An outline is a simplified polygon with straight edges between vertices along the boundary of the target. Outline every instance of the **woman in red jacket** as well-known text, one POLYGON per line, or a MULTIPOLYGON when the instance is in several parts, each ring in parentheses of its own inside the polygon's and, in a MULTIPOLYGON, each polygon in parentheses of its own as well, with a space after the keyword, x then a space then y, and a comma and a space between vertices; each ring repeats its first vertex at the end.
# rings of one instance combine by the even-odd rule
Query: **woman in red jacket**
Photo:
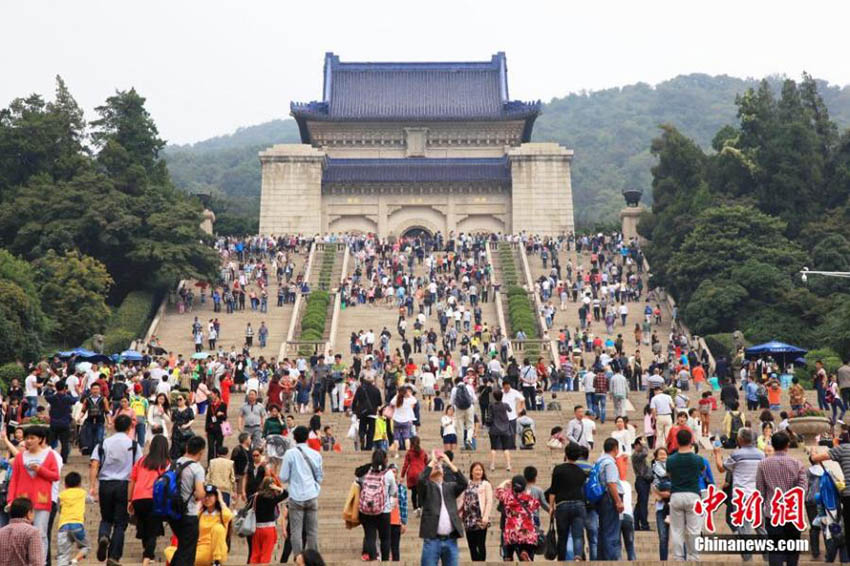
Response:
POLYGON ((41 533, 43 548, 48 548, 48 526, 52 503, 51 495, 52 483, 60 479, 59 466, 55 454, 45 443, 48 433, 47 428, 42 426, 31 426, 26 429, 24 440, 25 450, 20 451, 14 458, 12 466, 12 476, 9 487, 7 500, 12 501, 20 496, 32 500, 35 514, 32 524, 39 529, 41 533))
POLYGON ((401 472, 401 476, 406 478, 406 484, 411 495, 411 501, 417 517, 421 515, 418 490, 416 489, 418 478, 427 465, 428 457, 425 451, 420 448, 420 438, 414 435, 410 440, 410 447, 405 456, 401 472))

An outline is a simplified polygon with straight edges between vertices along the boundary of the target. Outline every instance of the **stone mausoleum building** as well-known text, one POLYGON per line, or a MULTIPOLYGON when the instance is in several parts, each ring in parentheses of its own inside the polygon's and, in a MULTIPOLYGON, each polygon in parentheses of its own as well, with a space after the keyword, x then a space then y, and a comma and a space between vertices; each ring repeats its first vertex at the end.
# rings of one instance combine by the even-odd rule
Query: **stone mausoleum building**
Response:
POLYGON ((527 232, 555 235, 574 231, 570 168, 573 152, 554 143, 530 143, 533 125, 542 108, 540 102, 529 103, 509 99, 505 54, 500 52, 484 62, 433 63, 343 63, 331 52, 325 57, 322 101, 291 104, 291 114, 298 123, 302 144, 279 144, 259 154, 262 167, 260 230, 263 234, 350 232, 374 232, 382 237, 403 235, 413 232, 527 232))

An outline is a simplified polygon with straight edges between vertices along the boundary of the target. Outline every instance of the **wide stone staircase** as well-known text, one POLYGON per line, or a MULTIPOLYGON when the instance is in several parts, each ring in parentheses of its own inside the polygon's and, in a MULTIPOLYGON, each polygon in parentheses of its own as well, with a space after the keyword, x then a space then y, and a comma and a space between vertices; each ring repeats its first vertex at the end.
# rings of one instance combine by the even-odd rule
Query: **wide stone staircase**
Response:
MULTIPOLYGON (((292 303, 285 303, 282 307, 277 307, 277 282, 275 274, 270 274, 268 290, 268 312, 264 313, 252 310, 247 299, 245 309, 227 313, 223 302, 220 312, 215 313, 208 288, 206 303, 200 303, 200 289, 195 286, 195 281, 188 281, 183 284, 195 287, 195 299, 192 311, 180 313, 175 304, 169 304, 162 319, 154 332, 163 348, 169 352, 182 353, 187 358, 195 352, 192 331, 193 320, 196 315, 202 325, 206 336, 206 327, 209 320, 218 318, 220 323, 219 345, 229 352, 233 350, 240 351, 245 341, 245 329, 249 321, 254 329, 254 346, 251 350, 252 354, 267 358, 276 356, 286 335, 293 309, 292 303), (263 321, 269 330, 266 348, 260 348, 257 332, 263 321)), ((306 260, 306 254, 294 254, 293 260, 294 266, 292 281, 303 271, 306 260)), ((252 281, 247 287, 247 292, 255 291, 260 296, 260 287, 252 281)), ((208 345, 205 339, 202 351, 207 351, 208 345)))
MULTIPOLYGON (((644 291, 640 302, 626 302, 629 311, 625 327, 623 326, 618 313, 615 322, 614 331, 610 336, 614 340, 621 333, 624 340, 624 351, 631 356, 639 349, 645 368, 653 358, 651 346, 635 342, 634 326, 643 322, 648 285, 647 273, 643 274, 644 291)), ((550 331, 550 336, 556 339, 560 330, 564 328, 569 329, 571 335, 575 335, 575 329, 579 327, 578 311, 581 304, 581 296, 577 302, 572 302, 571 293, 565 310, 560 310, 560 300, 554 288, 549 301, 556 309, 553 325, 550 331)), ((583 265, 586 273, 590 266, 591 253, 587 250, 578 255, 574 248, 569 251, 562 249, 557 252, 561 267, 562 278, 566 278, 566 262, 571 260, 573 267, 574 278, 577 266, 583 265)), ((671 330, 672 317, 666 301, 651 302, 653 308, 659 303, 662 311, 662 321, 659 326, 652 319, 652 330, 656 332, 665 353, 671 330)), ((535 282, 542 276, 548 276, 551 266, 551 258, 544 269, 540 254, 528 254, 527 258, 532 277, 535 282)), ((604 321, 594 321, 590 329, 594 336, 600 336, 604 342, 608 337, 604 321)), ((535 292, 540 295, 537 287, 535 292)))
MULTIPOLYGON (((369 453, 353 451, 353 441, 345 437, 351 421, 342 414, 322 414, 322 425, 331 425, 343 452, 324 452, 324 477, 319 508, 319 538, 320 550, 328 564, 357 564, 362 551, 363 530, 359 528, 346 530, 341 513, 356 467, 369 461, 369 453)), ((551 427, 565 426, 572 417, 572 406, 586 403, 582 392, 557 392, 557 399, 563 410, 530 413, 536 424, 537 446, 532 450, 518 450, 512 453, 512 472, 507 472, 500 456, 498 469, 487 474, 494 487, 530 465, 538 469, 538 485, 545 490, 550 484, 552 467, 563 461, 563 452, 549 450, 546 445, 551 427)), ((232 314, 218 313, 222 326, 223 344, 238 346, 242 343, 245 323, 249 320, 257 327, 262 319, 270 328, 269 343, 265 351, 252 350, 273 357, 285 336, 292 306, 276 307, 276 296, 265 315, 247 310, 232 314)), ((381 305, 360 305, 344 309, 341 313, 337 335, 336 349, 348 362, 348 338, 351 332, 372 328, 377 335, 385 325, 392 333, 391 352, 401 345, 396 326, 397 308, 381 305)), ((212 305, 209 301, 204 305, 196 305, 194 313, 179 314, 170 307, 157 333, 167 349, 188 357, 195 349, 189 333, 194 315, 204 322, 213 316, 212 305)), ((654 502, 651 497, 649 519, 652 531, 634 533, 637 562, 643 564, 658 564, 658 538, 655 525, 654 502)), ((421 540, 418 536, 419 520, 411 510, 407 532, 401 538, 401 562, 411 566, 420 562, 421 540)), ((417 432, 426 450, 441 447, 439 413, 423 411, 417 432)), ((477 436, 478 451, 457 451, 455 459, 456 466, 466 475, 472 462, 482 461, 489 471, 489 441, 485 431, 477 436)), ((608 420, 603 424, 598 421, 591 461, 599 457, 603 441, 614 430, 612 404, 608 403, 608 420)), ((141 564, 141 544, 135 537, 135 527, 130 526, 127 531, 123 564, 141 564)), ((500 564, 498 516, 493 515, 487 538, 487 561, 500 564)), ((629 416, 638 433, 642 433, 642 411, 647 399, 647 392, 630 392, 630 400, 635 409, 629 416)), ((227 564, 245 564, 248 555, 246 541, 233 534, 227 564)), ((558 311, 552 333, 555 338, 557 329, 567 324, 571 329, 577 326, 577 303, 571 303, 566 311, 558 311)), ((88 461, 75 450, 62 473, 77 471, 83 475, 84 487, 88 488, 88 461)), ((229 414, 235 433, 224 443, 231 448, 235 445, 237 415, 244 401, 242 394, 232 393, 229 414)), ((86 525, 90 540, 95 544, 99 517, 98 505, 88 504, 86 525)), ((702 562, 718 565, 742 560, 738 555, 703 556, 702 562)), ((627 348, 640 347, 645 360, 652 353, 643 345, 635 345, 632 332, 623 330, 627 348)), ((535 278, 544 272, 539 256, 530 255, 528 261, 535 278)), ((491 301, 483 314, 491 327, 497 324, 495 306, 491 301)), ((728 533, 722 511, 714 514, 719 533, 728 533)), ((723 410, 712 413, 712 434, 719 430, 723 410)), ((469 563, 468 548, 465 541, 460 541, 460 562, 469 563)), ((162 561, 162 550, 168 543, 171 534, 166 527, 167 536, 159 540, 157 556, 162 561)), ((630 308, 630 323, 625 329, 633 328, 633 319, 641 317, 635 307, 641 303, 631 303, 630 308)), ((658 332, 663 341, 669 331, 669 314, 658 332)), ((203 435, 203 419, 198 417, 194 425, 195 433, 203 435)), ((274 564, 279 561, 283 543, 280 539, 273 558, 274 564)), ((800 447, 791 453, 805 463, 807 458, 800 447)), ((310 415, 297 414, 296 423, 306 425, 310 415)), ((338 261, 331 280, 337 281, 342 268, 338 261)), ((301 272, 305 257, 300 255, 296 264, 296 273, 301 272)), ((425 326, 437 328, 436 316, 432 315, 425 326)), ((586 254, 577 259, 572 251, 574 265, 579 261, 590 262, 586 254)), ((752 423, 758 423, 757 411, 747 414, 752 423)), ((501 281, 497 259, 494 263, 496 281, 501 281)), ((94 549, 83 564, 94 564, 94 549)), ((425 270, 416 263, 415 275, 423 275, 425 270)), ((595 322, 593 330, 604 332, 604 325, 595 322)), ((541 516, 544 528, 548 526, 549 519, 544 512, 541 516)), ((629 466, 628 479, 634 487, 634 474, 629 466)), ((412 335, 412 321, 408 321, 408 335, 412 335)), ((721 475, 714 469, 715 480, 722 481, 721 475)), ((561 263, 565 266, 567 254, 562 252, 561 263)), ((783 406, 788 407, 787 395, 783 395, 783 406)), ((348 263, 348 271, 353 270, 353 260, 348 263)), ((546 393, 546 403, 551 402, 551 395, 546 393)), ((812 391, 811 400, 815 405, 816 400, 812 391)), ((802 562, 812 559, 806 554, 802 562)))
MULTIPOLYGON (((324 414, 321 423, 331 425, 337 439, 342 445, 342 453, 323 452, 324 479, 320 496, 319 527, 320 549, 327 564, 359 562, 362 546, 363 532, 361 528, 346 530, 340 514, 356 467, 369 461, 369 453, 353 451, 352 441, 345 438, 350 422, 343 414, 324 414)), ((518 450, 512 453, 513 472, 507 473, 500 457, 496 472, 487 472, 494 487, 514 474, 521 473, 526 466, 535 466, 539 473, 538 485, 545 490, 550 484, 552 467, 563 461, 563 451, 552 451, 545 446, 549 431, 553 426, 565 426, 571 416, 573 404, 584 404, 583 395, 578 393, 557 393, 563 411, 531 412, 536 424, 537 444, 533 450, 518 450)), ((638 563, 658 563, 658 541, 655 525, 654 513, 650 512, 651 531, 635 533, 635 544, 638 563)), ((418 536, 419 520, 411 511, 407 532, 401 538, 401 559, 407 564, 418 564, 422 543, 418 536)), ((421 415, 422 424, 417 431, 426 450, 441 447, 438 413, 423 411, 421 415)), ((472 462, 481 461, 488 465, 489 442, 485 433, 478 436, 478 451, 457 451, 455 458, 456 466, 466 475, 472 462)), ((126 538, 123 564, 141 564, 141 545, 135 538, 134 527, 129 526, 126 538)), ((488 562, 500 562, 498 516, 494 515, 487 539, 488 562)), ((233 535, 227 564, 244 564, 247 557, 247 546, 245 540, 233 535)), ((605 424, 597 423, 592 461, 600 455, 603 441, 615 429, 611 418, 605 424)), ((75 450, 63 472, 77 471, 87 478, 88 461, 75 450)), ((98 506, 88 504, 86 525, 90 540, 95 541, 99 517, 98 506)), ((741 561, 738 555, 704 556, 702 562, 713 564, 741 561)), ((243 402, 242 394, 232 394, 229 415, 235 427, 237 413, 243 402)), ((645 403, 646 392, 633 392, 629 397, 639 411, 645 403)), ((728 533, 721 509, 714 514, 719 533, 728 533)), ((469 555, 465 541, 460 541, 461 563, 469 563, 469 555)), ((310 415, 295 415, 297 423, 306 425, 310 415)), ((802 461, 806 459, 802 449, 794 449, 791 453, 802 461)), ((202 421, 197 419, 194 427, 196 434, 203 434, 202 421)), ((279 542, 272 562, 278 562, 283 542, 279 542)), ((167 543, 168 536, 159 540, 158 557, 167 543)), ((711 415, 715 425, 721 421, 722 410, 711 415)), ((234 446, 235 436, 225 439, 228 447, 234 446)), ((748 417, 757 423, 757 412, 750 412, 748 417)), ((633 421, 640 423, 637 413, 629 414, 633 421)), ((627 479, 634 485, 634 478, 630 468, 627 479)), ((549 524, 545 512, 542 516, 544 528, 549 524)), ((721 475, 714 469, 715 480, 720 481, 721 475)), ((85 563, 93 564, 93 553, 85 563)), ((401 457, 396 462, 401 465, 401 457)))

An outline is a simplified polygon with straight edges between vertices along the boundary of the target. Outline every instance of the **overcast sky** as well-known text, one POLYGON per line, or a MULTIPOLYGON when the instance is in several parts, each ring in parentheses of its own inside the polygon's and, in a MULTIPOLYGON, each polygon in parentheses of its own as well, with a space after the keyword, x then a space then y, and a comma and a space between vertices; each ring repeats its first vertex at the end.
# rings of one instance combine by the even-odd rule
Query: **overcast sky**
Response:
POLYGON ((850 18, 850 2, 740 1, 570 1, 548 2, 435 0, 261 1, 183 0, 132 2, 74 0, 4 2, 0 40, 0 105, 5 106, 14 98, 36 92, 52 97, 54 75, 61 74, 91 120, 92 110, 117 89, 135 88, 143 95, 163 137, 171 143, 187 143, 230 132, 239 127, 288 116, 289 102, 320 99, 324 52, 335 51, 343 61, 420 61, 487 60, 497 51, 507 52, 510 98, 547 100, 575 91, 600 89, 642 81, 653 84, 683 73, 699 72, 749 77, 778 73, 797 78, 803 70, 836 84, 850 84, 846 25, 850 18))

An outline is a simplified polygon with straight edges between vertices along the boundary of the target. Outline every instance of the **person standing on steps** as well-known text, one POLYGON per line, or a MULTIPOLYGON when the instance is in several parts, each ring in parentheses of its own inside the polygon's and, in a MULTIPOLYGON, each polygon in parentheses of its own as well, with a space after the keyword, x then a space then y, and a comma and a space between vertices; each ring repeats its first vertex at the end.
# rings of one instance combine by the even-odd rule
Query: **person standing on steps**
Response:
POLYGON ((356 390, 352 404, 352 411, 357 415, 359 422, 358 434, 360 441, 360 445, 364 451, 371 451, 372 449, 375 425, 375 420, 374 416, 378 407, 380 407, 382 402, 381 391, 373 384, 373 378, 364 374, 361 378, 361 384, 356 390))
POLYGON ((176 462, 178 469, 185 464, 180 475, 180 494, 181 500, 186 502, 186 510, 181 519, 168 521, 172 531, 178 542, 177 547, 170 561, 170 566, 193 566, 195 562, 197 546, 200 533, 199 520, 200 507, 205 495, 205 472, 200 463, 207 443, 202 437, 194 436, 187 441, 185 455, 179 458, 176 462))
POLYGON ((435 566, 440 563, 444 566, 458 566, 458 550, 457 539, 464 536, 463 525, 457 511, 457 498, 467 489, 468 481, 445 454, 436 450, 432 453, 431 460, 419 477, 417 486, 422 507, 419 536, 423 539, 423 544, 420 565, 425 566, 435 566), (443 465, 452 472, 454 481, 444 481, 443 465))
POLYGON ((287 485, 289 496, 288 506, 289 514, 290 537, 293 555, 299 555, 305 546, 304 541, 306 537, 306 549, 318 550, 318 499, 323 479, 323 465, 321 453, 311 449, 306 444, 309 434, 308 427, 297 426, 292 433, 296 445, 285 452, 280 471, 280 480, 287 485))
POLYGON ((606 488, 601 500, 597 503, 598 521, 598 560, 619 561, 621 552, 621 535, 620 514, 624 508, 622 500, 623 488, 619 479, 619 473, 616 463, 619 452, 619 441, 613 438, 606 438, 603 445, 604 454, 598 459, 599 468, 598 472, 600 481, 606 488))
POLYGON ((133 465, 144 456, 144 448, 130 438, 129 433, 132 423, 131 419, 126 415, 119 415, 114 421, 115 433, 94 448, 91 457, 89 477, 92 497, 100 502, 101 519, 98 534, 97 560, 102 561, 106 560, 108 566, 118 566, 123 553, 124 535, 129 521, 128 508, 128 489, 133 465))
POLYGON ((238 426, 240 430, 249 434, 252 440, 252 446, 259 446, 262 440, 262 431, 266 414, 265 408, 257 401, 257 392, 254 390, 250 390, 247 395, 247 402, 240 410, 238 421, 238 426))
POLYGON ((677 452, 667 457, 666 470, 670 477, 671 488, 670 505, 670 537, 672 541, 672 552, 674 560, 699 560, 696 544, 696 538, 700 533, 703 518, 694 511, 694 503, 700 499, 699 478, 705 470, 706 462, 703 458, 695 454, 692 442, 693 436, 690 430, 683 426, 676 434, 677 452))

